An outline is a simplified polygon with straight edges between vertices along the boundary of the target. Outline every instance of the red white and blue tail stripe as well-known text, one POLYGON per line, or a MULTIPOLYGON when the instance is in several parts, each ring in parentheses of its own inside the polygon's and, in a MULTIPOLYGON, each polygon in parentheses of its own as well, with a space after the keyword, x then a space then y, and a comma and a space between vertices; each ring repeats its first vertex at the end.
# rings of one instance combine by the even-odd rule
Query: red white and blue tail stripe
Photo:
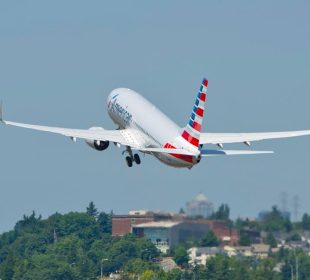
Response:
POLYGON ((207 93, 208 81, 207 79, 203 79, 202 83, 195 102, 193 110, 191 114, 189 122, 186 127, 182 134, 182 137, 188 142, 194 146, 198 148, 199 146, 199 142, 202 125, 202 123, 204 115, 204 109, 207 98, 207 93))

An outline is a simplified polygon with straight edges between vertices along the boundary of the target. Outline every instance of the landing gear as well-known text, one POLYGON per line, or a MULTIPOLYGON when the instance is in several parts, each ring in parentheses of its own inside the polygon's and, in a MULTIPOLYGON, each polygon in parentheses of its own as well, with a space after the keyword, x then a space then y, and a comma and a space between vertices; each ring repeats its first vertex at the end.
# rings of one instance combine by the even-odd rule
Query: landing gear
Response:
POLYGON ((133 162, 131 157, 128 156, 124 159, 126 159, 126 164, 127 162, 128 167, 132 167, 133 166, 133 162))
POLYGON ((139 165, 141 164, 141 160, 139 155, 138 154, 134 154, 134 160, 138 166, 139 165))
POLYGON ((141 163, 141 160, 139 155, 137 154, 133 154, 132 150, 131 148, 127 146, 126 149, 127 150, 122 153, 125 154, 123 153, 128 153, 128 155, 125 159, 128 166, 128 167, 132 167, 133 166, 133 162, 134 162, 138 165, 142 164, 141 163))

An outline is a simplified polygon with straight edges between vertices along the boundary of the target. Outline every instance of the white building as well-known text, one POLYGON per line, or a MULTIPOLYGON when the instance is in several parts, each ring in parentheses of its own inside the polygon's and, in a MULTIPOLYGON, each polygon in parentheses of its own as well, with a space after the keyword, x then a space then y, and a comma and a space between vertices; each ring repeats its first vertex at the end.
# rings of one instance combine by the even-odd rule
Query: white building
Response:
POLYGON ((209 259, 219 254, 223 254, 224 253, 222 249, 218 247, 193 247, 188 250, 189 262, 192 266, 200 265, 204 265, 205 266, 208 260, 209 259))
POLYGON ((207 197, 204 194, 200 193, 191 201, 187 203, 186 208, 187 211, 186 212, 188 216, 195 217, 200 216, 206 218, 210 217, 213 214, 214 210, 213 203, 209 201, 207 197))

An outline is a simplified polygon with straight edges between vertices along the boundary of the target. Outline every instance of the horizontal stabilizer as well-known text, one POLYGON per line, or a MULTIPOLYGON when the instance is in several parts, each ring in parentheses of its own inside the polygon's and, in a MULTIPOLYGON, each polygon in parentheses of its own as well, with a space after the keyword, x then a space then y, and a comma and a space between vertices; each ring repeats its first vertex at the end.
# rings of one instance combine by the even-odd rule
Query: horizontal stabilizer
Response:
POLYGON ((244 150, 202 150, 201 152, 201 156, 206 157, 210 156, 214 156, 227 155, 227 156, 234 155, 246 155, 265 154, 271 154, 275 152, 271 151, 262 151, 244 150))
POLYGON ((295 131, 273 132, 250 133, 201 133, 200 140, 200 144, 213 144, 240 143, 251 142, 265 140, 276 139, 296 137, 310 135, 310 130, 304 130, 302 131, 295 131))
POLYGON ((158 148, 146 148, 136 147, 138 148, 133 147, 132 149, 141 151, 142 152, 148 152, 161 153, 174 154, 187 155, 194 156, 198 156, 199 154, 200 153, 196 154, 192 153, 184 149, 180 149, 158 148))

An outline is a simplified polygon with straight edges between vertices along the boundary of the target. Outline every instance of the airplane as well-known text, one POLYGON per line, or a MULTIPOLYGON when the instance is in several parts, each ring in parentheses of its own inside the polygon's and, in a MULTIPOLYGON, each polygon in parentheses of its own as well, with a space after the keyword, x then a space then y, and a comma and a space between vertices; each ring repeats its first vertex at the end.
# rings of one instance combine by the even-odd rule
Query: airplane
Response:
POLYGON ((310 135, 310 130, 298 131, 273 132, 253 133, 206 133, 202 132, 202 125, 207 97, 208 80, 203 78, 188 122, 185 128, 180 127, 155 106, 138 93, 133 90, 126 88, 117 88, 110 93, 107 100, 107 110, 110 117, 117 126, 116 130, 107 130, 101 127, 92 127, 88 129, 75 129, 43 126, 7 121, 3 119, 3 114, 2 103, 0 107, 0 122, 7 125, 25 128, 34 130, 59 134, 68 137, 75 142, 79 139, 83 139, 92 148, 98 151, 103 151, 107 149, 110 143, 114 143, 118 147, 124 146, 125 159, 128 167, 132 167, 134 162, 138 166, 141 162, 140 156, 136 151, 152 155, 166 165, 178 168, 186 168, 190 169, 199 163, 203 157, 218 156, 266 154, 274 153, 271 151, 235 150, 224 150, 224 144, 231 143, 243 143, 250 147, 251 142, 272 139, 295 137, 307 135, 310 135), (212 144, 217 145, 220 149, 205 149, 204 145, 212 144))

